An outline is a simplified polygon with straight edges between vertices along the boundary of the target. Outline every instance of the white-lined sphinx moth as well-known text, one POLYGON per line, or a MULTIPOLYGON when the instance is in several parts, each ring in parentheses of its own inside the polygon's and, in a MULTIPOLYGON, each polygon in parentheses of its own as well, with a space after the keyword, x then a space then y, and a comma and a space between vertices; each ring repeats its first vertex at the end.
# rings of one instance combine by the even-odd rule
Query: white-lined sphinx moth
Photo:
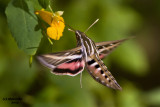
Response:
POLYGON ((128 39, 126 39, 111 41, 96 43, 93 42, 90 38, 86 36, 86 34, 78 30, 74 30, 76 36, 77 42, 77 47, 73 49, 64 51, 65 52, 60 52, 48 54, 46 54, 38 56, 38 60, 45 66, 49 68, 53 74, 60 75, 64 75, 75 76, 83 71, 85 67, 89 73, 95 80, 104 85, 111 88, 120 90, 122 89, 110 72, 108 70, 101 59, 102 59, 108 55, 114 49, 123 42, 127 40, 128 39))

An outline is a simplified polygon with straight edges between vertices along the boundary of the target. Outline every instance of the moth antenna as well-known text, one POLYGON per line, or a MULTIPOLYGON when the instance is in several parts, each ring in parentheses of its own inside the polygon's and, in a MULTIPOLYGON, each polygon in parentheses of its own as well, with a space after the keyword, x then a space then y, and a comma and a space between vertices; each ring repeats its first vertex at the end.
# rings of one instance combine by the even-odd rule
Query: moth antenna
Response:
POLYGON ((82 73, 81 71, 80 78, 80 86, 82 89, 82 73))
POLYGON ((99 21, 99 19, 97 19, 93 22, 95 23, 93 23, 88 27, 84 33, 88 31, 91 27, 99 21))

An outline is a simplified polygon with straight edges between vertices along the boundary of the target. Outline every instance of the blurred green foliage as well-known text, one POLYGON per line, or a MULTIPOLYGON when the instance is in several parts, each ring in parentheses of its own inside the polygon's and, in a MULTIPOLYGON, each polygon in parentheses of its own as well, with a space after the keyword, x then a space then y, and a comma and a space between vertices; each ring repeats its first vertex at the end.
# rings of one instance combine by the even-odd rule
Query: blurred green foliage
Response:
MULTIPOLYGON (((107 88, 96 82, 92 78, 86 71, 83 71, 83 87, 81 90, 79 82, 80 76, 73 77, 67 76, 59 76, 51 74, 48 70, 38 63, 35 57, 40 54, 55 52, 70 49, 76 47, 76 42, 75 35, 66 28, 62 38, 58 41, 53 41, 53 47, 48 41, 46 37, 42 37, 40 30, 36 32, 32 32, 38 22, 33 12, 35 10, 47 7, 48 1, 40 0, 26 0, 32 8, 29 8, 32 14, 24 13, 28 21, 26 24, 28 28, 23 33, 21 29, 25 29, 24 23, 22 18, 23 16, 17 12, 24 12, 23 8, 16 7, 5 8, 11 6, 12 0, 5 0, 6 1, 0 0, 0 75, 0 107, 20 106, 47 107, 160 107, 160 71, 159 65, 160 61, 159 39, 160 29, 160 2, 157 0, 152 1, 150 0, 143 1, 135 0, 51 0, 50 2, 54 12, 60 10, 64 11, 64 15, 63 15, 65 22, 74 28, 83 31, 95 20, 99 17, 100 21, 87 32, 87 35, 96 42, 115 40, 124 38, 135 35, 136 39, 129 40, 120 46, 104 60, 105 63, 123 89, 122 91, 119 91, 107 88), (33 58, 33 64, 31 68, 29 66, 29 58, 31 57, 26 55, 26 47, 37 47, 39 44, 39 48, 34 48, 33 51, 27 51, 28 55, 33 54, 37 51, 36 55, 33 58), (12 104, 11 100, 4 101, 3 98, 11 98, 19 97, 23 100, 17 104, 12 104), (30 15, 33 15, 35 19, 31 19, 30 15), (10 21, 15 23, 12 27, 10 21), (21 38, 24 41, 21 43, 21 38), (8 17, 8 23, 6 22, 8 17)), ((14 2, 23 1, 21 0, 13 0, 14 2)))

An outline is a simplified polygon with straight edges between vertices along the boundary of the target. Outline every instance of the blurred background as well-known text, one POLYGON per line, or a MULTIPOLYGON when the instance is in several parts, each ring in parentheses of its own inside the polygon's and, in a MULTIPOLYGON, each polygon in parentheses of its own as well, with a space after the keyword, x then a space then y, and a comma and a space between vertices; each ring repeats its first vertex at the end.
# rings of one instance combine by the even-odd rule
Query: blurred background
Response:
MULTIPOLYGON (((104 62, 123 89, 122 91, 110 89, 98 83, 90 76, 86 70, 83 71, 83 76, 82 80, 83 88, 80 88, 80 74, 75 77, 65 76, 59 76, 51 74, 48 69, 42 66, 34 56, 32 67, 29 67, 29 57, 22 51, 18 49, 17 45, 12 36, 7 24, 6 16, 4 12, 7 5, 10 0, 0 0, 0 107, 8 107, 12 106, 19 107, 23 106, 44 107, 160 107, 160 51, 159 47, 160 35, 160 0, 55 0, 51 1, 52 6, 54 11, 62 10, 64 13, 63 17, 66 23, 78 30, 84 31, 98 18, 100 19, 98 23, 93 26, 86 34, 96 42, 116 40, 132 36, 136 36, 136 38, 125 42, 104 59, 104 62), (16 98, 18 97, 23 99, 17 104, 12 104, 12 101, 4 100, 4 98, 11 98, 9 97, 16 98)), ((36 55, 53 52, 61 51, 73 48, 76 46, 76 40, 73 32, 68 31, 66 27, 62 38, 58 41, 53 41, 53 46, 50 45, 46 37, 43 37, 39 48, 36 55)))

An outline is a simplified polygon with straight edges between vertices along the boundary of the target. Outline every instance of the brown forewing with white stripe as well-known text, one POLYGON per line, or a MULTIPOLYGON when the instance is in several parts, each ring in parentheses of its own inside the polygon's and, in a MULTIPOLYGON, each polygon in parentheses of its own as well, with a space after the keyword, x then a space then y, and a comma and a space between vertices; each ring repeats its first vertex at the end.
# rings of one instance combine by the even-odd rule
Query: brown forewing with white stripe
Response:
POLYGON ((65 75, 74 76, 78 74, 84 70, 84 66, 86 68, 89 73, 95 80, 104 85, 111 88, 120 90, 122 89, 110 72, 108 70, 101 59, 102 59, 108 55, 114 49, 124 41, 128 39, 117 40, 115 41, 109 41, 105 42, 95 43, 89 38, 86 35, 86 34, 77 30, 75 31, 77 42, 77 47, 73 49, 64 51, 65 52, 60 52, 48 54, 46 54, 38 56, 39 61, 45 66, 52 70, 51 71, 51 72, 57 75, 65 75))

